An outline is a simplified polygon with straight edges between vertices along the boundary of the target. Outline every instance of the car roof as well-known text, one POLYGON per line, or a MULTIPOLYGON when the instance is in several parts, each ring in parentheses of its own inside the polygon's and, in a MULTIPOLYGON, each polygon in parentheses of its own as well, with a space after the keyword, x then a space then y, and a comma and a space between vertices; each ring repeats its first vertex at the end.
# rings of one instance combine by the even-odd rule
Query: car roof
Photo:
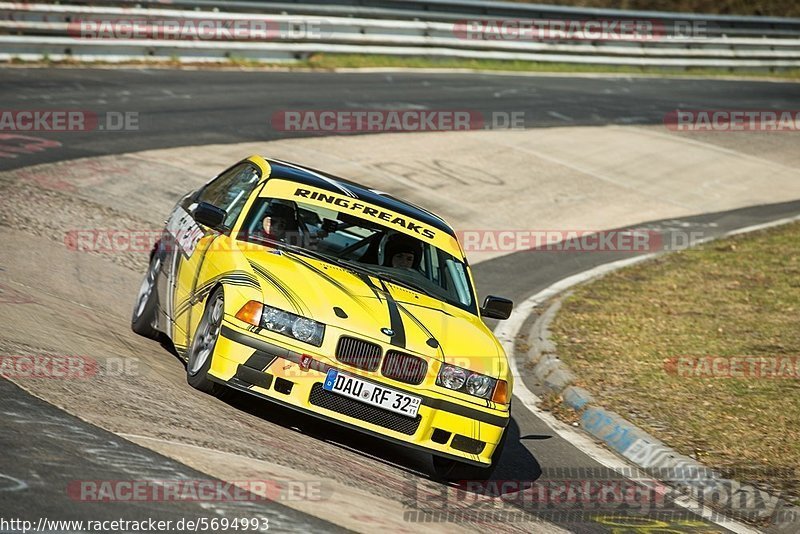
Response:
POLYGON ((346 179, 341 178, 322 171, 275 159, 265 158, 271 168, 270 177, 287 179, 336 193, 346 195, 415 219, 428 225, 443 231, 451 235, 455 235, 454 230, 440 217, 422 208, 405 201, 400 200, 384 192, 374 190, 346 179))

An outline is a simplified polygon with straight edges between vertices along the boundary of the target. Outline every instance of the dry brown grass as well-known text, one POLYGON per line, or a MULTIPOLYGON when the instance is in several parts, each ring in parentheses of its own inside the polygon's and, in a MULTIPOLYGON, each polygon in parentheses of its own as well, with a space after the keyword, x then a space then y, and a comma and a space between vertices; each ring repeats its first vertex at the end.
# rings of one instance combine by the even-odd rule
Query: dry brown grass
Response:
POLYGON ((683 251, 617 272, 581 287, 566 300, 552 327, 559 353, 580 378, 580 383, 595 395, 600 404, 627 417, 683 453, 692 456, 709 466, 733 471, 734 477, 764 484, 786 492, 792 501, 800 499, 800 380, 787 378, 718 378, 678 376, 668 367, 670 358, 682 356, 742 356, 777 357, 800 356, 800 223, 709 244, 701 249, 683 251), (795 475, 775 475, 788 469, 795 475))
POLYGON ((616 0, 511 0, 516 2, 550 4, 575 6, 658 11, 672 11, 692 13, 774 16, 786 17, 800 17, 800 4, 795 0, 616 0))

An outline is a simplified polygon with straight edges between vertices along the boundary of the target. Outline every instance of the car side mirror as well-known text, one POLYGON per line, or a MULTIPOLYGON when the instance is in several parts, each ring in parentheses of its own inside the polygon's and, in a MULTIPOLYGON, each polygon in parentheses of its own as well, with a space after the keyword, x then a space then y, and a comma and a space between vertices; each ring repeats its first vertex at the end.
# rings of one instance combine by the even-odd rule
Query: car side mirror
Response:
POLYGON ((510 300, 502 297, 492 296, 490 295, 485 298, 483 305, 480 309, 480 314, 483 317, 501 320, 505 320, 510 317, 513 307, 513 302, 510 300))
POLYGON ((205 202, 201 202, 196 207, 193 213, 194 220, 199 223, 213 229, 219 229, 223 224, 227 216, 226 211, 210 204, 205 202))

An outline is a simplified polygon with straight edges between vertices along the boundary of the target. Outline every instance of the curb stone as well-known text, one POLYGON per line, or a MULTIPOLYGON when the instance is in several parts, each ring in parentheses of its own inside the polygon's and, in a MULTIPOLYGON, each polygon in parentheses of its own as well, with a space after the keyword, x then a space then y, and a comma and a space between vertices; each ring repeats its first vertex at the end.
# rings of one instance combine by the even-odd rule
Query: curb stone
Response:
POLYGON ((572 292, 567 292, 556 297, 530 328, 528 361, 535 364, 533 374, 548 391, 561 397, 563 403, 579 415, 579 426, 629 461, 698 502, 719 510, 735 518, 764 521, 769 520, 770 526, 765 531, 784 534, 800 532, 800 509, 761 489, 721 477, 717 472, 676 451, 619 415, 600 406, 588 391, 573 384, 575 376, 559 358, 549 328, 563 301, 572 292))
POLYGON ((561 396, 565 404, 577 412, 580 413, 587 404, 594 404, 595 400, 587 390, 576 386, 568 386, 561 392, 561 396))
POLYGON ((556 344, 552 341, 549 326, 557 313, 560 310, 562 299, 572 294, 572 291, 567 291, 562 298, 557 299, 536 319, 532 325, 528 338, 530 346, 529 355, 529 359, 534 365, 538 364, 544 354, 556 354, 556 344))

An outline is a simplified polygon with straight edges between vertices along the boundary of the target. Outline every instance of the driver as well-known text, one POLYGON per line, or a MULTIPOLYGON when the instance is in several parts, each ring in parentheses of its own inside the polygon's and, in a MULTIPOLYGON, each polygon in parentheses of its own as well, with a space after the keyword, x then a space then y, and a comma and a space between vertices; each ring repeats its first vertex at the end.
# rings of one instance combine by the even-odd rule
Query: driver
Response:
POLYGON ((294 210, 289 206, 285 204, 275 203, 271 203, 268 208, 262 221, 261 229, 265 238, 283 242, 287 236, 287 231, 290 226, 294 226, 296 220, 294 210))
POLYGON ((421 262, 422 254, 422 243, 418 240, 412 237, 397 233, 390 236, 387 240, 384 249, 384 266, 407 269, 418 269, 421 262))
POLYGON ((260 231, 262 236, 269 239, 286 243, 292 245, 315 250, 319 248, 320 241, 329 235, 325 230, 320 229, 316 234, 311 236, 302 234, 299 227, 297 213, 293 206, 281 203, 272 202, 269 205, 263 218, 260 231))

